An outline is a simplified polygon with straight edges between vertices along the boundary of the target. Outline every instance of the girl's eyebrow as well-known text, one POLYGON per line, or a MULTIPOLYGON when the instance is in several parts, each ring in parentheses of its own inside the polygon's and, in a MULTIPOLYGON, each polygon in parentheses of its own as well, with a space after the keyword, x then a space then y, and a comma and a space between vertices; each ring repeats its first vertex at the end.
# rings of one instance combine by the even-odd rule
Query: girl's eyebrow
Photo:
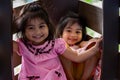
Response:
POLYGON ((45 24, 47 23, 44 22, 40 23, 41 26, 41 24, 45 24))
MULTIPOLYGON (((40 25, 47 24, 45 22, 41 22, 41 23, 38 24, 40 25)), ((35 25, 30 23, 28 24, 27 25, 27 26, 31 26, 35 25)))
POLYGON ((82 30, 82 28, 78 28, 80 29, 76 29, 78 30, 82 30))
MULTIPOLYGON (((73 29, 69 26, 68 26, 64 29, 73 29)), ((78 28, 80 29, 76 29, 78 30, 82 30, 82 28, 78 28)))

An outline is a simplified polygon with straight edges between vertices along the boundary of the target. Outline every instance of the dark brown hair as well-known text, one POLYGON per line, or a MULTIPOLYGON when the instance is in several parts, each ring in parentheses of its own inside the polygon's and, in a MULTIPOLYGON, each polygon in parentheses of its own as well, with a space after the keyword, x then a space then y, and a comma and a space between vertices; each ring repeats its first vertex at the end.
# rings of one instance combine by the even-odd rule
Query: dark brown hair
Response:
POLYGON ((23 40, 27 40, 27 39, 25 35, 25 31, 26 27, 25 27, 27 23, 27 21, 32 19, 39 18, 45 21, 47 25, 49 30, 49 34, 47 38, 45 39, 48 40, 52 40, 54 37, 54 28, 50 22, 49 19, 47 12, 41 7, 39 3, 35 2, 27 4, 21 9, 19 16, 16 18, 15 22, 18 29, 18 33, 17 31, 18 35, 19 38, 19 34, 20 32, 20 36, 23 40))
POLYGON ((69 22, 72 26, 74 23, 78 23, 79 24, 81 29, 82 29, 82 40, 80 42, 83 40, 86 40, 86 27, 85 29, 86 25, 84 24, 86 24, 84 19, 78 15, 78 14, 73 12, 69 12, 69 13, 61 18, 58 24, 56 32, 56 37, 58 38, 62 36, 63 34, 64 29, 67 25, 69 22))

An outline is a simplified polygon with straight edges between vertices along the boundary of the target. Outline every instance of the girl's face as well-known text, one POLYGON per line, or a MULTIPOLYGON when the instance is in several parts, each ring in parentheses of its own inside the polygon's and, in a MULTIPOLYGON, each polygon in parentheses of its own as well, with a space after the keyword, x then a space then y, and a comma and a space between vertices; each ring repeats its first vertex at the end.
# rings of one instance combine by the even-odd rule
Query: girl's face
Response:
POLYGON ((31 43, 35 45, 39 45, 44 43, 46 38, 47 38, 49 33, 47 23, 46 25, 45 21, 39 18, 35 18, 35 19, 28 20, 25 31, 25 35, 26 37, 31 43))
POLYGON ((78 23, 74 23, 74 24, 70 26, 69 24, 69 22, 65 28, 64 28, 63 32, 62 37, 67 43, 67 44, 71 46, 76 44, 76 43, 81 41, 82 39, 82 29, 78 23))

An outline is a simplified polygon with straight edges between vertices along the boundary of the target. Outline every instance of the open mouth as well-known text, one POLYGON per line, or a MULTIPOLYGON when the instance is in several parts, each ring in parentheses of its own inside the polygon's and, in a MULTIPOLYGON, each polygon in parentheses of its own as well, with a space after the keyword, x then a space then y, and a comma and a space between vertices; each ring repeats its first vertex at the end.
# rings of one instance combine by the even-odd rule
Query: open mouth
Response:
POLYGON ((41 39, 44 35, 40 35, 36 36, 33 36, 33 38, 37 39, 41 39))
POLYGON ((76 42, 78 40, 76 39, 71 38, 73 39, 69 38, 68 38, 68 41, 72 42, 76 42))

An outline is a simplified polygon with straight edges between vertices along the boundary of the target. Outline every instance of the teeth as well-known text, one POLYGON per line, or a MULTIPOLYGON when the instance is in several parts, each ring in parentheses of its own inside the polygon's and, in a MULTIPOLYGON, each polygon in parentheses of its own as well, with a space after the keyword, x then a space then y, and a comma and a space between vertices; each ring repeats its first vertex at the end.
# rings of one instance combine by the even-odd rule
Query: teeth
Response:
POLYGON ((39 36, 32 36, 36 38, 41 38, 43 36, 41 35, 39 36))
POLYGON ((70 41, 74 41, 74 39, 69 39, 70 41))
POLYGON ((42 36, 36 36, 36 38, 40 38, 42 36))

